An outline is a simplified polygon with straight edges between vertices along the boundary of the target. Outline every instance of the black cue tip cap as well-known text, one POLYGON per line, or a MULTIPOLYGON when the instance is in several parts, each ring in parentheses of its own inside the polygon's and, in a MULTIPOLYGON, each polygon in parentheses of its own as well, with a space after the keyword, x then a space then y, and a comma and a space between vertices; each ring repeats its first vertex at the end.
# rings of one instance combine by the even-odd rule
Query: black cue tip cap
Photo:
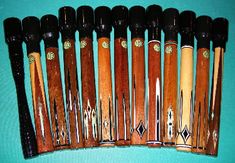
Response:
POLYGON ((119 28, 123 29, 127 28, 128 24, 128 8, 124 6, 114 6, 116 7, 112 8, 112 23, 114 28, 119 28))
POLYGON ((58 40, 59 36, 58 21, 57 17, 53 15, 46 15, 41 18, 41 24, 42 38, 45 40, 58 40))
POLYGON ((77 28, 80 33, 79 34, 80 38, 85 37, 92 37, 92 32, 94 28, 94 15, 92 7, 88 6, 82 6, 77 9, 77 28))
POLYGON ((213 20, 212 30, 213 36, 212 35, 213 45, 213 49, 217 47, 222 47, 225 51, 226 45, 226 43, 228 39, 228 27, 229 23, 227 19, 223 18, 217 18, 213 20))
POLYGON ((18 42, 22 42, 22 32, 21 21, 17 18, 12 17, 10 18, 5 19, 3 24, 4 24, 5 40, 7 44, 17 41, 18 42))
POLYGON ((195 31, 195 26, 196 16, 195 12, 191 11, 183 11, 180 15, 180 33, 183 34, 194 33, 195 31))
POLYGON ((136 35, 134 34, 141 32, 139 33, 144 33, 146 27, 145 14, 145 8, 141 6, 134 6, 130 8, 129 13, 129 21, 130 29, 132 33, 132 34, 136 35))
POLYGON ((212 21, 211 17, 207 16, 199 16, 196 20, 196 38, 199 39, 206 39, 211 40, 212 26, 212 21))
POLYGON ((179 11, 177 9, 173 8, 167 8, 169 9, 165 9, 163 13, 163 28, 164 32, 173 32, 177 33, 179 30, 179 11))
POLYGON ((147 7, 146 11, 147 27, 148 29, 155 28, 161 28, 162 24, 162 8, 160 6, 156 5, 151 5, 147 7))
POLYGON ((70 31, 75 33, 76 29, 76 20, 75 18, 76 14, 74 8, 73 8, 69 6, 66 6, 59 9, 59 27, 62 32, 65 31, 70 31))
POLYGON ((111 11, 110 8, 109 8, 105 6, 100 6, 95 9, 95 30, 97 33, 97 38, 104 37, 109 37, 110 35, 110 33, 112 29, 111 11))
POLYGON ((24 36, 24 40, 26 43, 26 44, 30 42, 40 42, 41 38, 40 22, 38 18, 33 16, 28 16, 30 17, 27 17, 22 20, 23 32, 24 36))

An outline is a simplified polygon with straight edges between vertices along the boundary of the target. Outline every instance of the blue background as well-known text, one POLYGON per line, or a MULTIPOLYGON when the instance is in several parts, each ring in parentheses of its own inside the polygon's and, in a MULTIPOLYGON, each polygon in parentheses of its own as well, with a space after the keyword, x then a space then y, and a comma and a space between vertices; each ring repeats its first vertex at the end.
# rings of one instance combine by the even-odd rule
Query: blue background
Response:
MULTIPOLYGON (((227 50, 225 55, 224 66, 223 94, 222 99, 221 124, 220 132, 219 153, 217 158, 213 157, 188 153, 182 152, 178 152, 172 148, 163 148, 159 149, 155 148, 139 147, 124 147, 102 148, 84 149, 57 151, 52 153, 44 154, 38 157, 26 161, 29 162, 104 162, 172 162, 235 162, 235 142, 234 137, 235 129, 234 120, 235 114, 234 109, 235 75, 234 77, 235 68, 234 64, 235 60, 235 37, 233 29, 235 29, 235 6, 233 0, 221 1, 223 0, 201 0, 193 1, 187 0, 183 1, 177 0, 166 0, 162 1, 156 0, 128 0, 109 1, 93 0, 80 1, 68 0, 36 0, 32 1, 28 0, 1 0, 0 5, 0 38, 1 42, 0 47, 0 142, 0 158, 1 162, 24 162, 20 141, 17 102, 14 83, 11 71, 7 47, 5 43, 2 23, 4 19, 13 16, 22 19, 27 16, 32 15, 40 18, 47 13, 58 15, 58 9, 63 6, 68 5, 76 8, 81 5, 89 5, 95 8, 102 5, 112 7, 116 5, 125 5, 128 7, 135 5, 141 5, 146 7, 152 4, 159 4, 165 9, 169 7, 174 7, 182 11, 188 9, 195 11, 197 15, 208 15, 214 18, 224 16, 230 21, 229 36, 229 41, 227 44, 227 50)), ((23 46, 25 55, 24 65, 25 63, 25 81, 27 97, 32 118, 33 113, 28 60, 26 56, 25 43, 23 46)), ((47 86, 45 56, 43 42, 41 42, 42 58, 41 56, 44 77, 45 81, 45 88, 47 91, 47 86)), ((97 49, 96 36, 94 32, 94 51, 96 79, 97 79, 97 49)), ((79 45, 77 41, 76 48, 77 53, 78 73, 80 79, 80 68, 79 45)), ((62 80, 64 83, 63 60, 63 56, 60 49, 60 57, 62 80)), ((129 72, 131 72, 131 50, 129 47, 129 72)), ((111 42, 112 58, 112 69, 113 67, 113 42, 111 42)), ((213 58, 213 54, 211 53, 211 69, 212 71, 213 58)), ((81 91, 81 81, 79 80, 79 86, 81 91)), ((180 53, 177 61, 180 63, 180 53)), ((196 63, 196 54, 194 58, 194 63, 196 63)), ((113 41, 113 32, 110 40, 113 41)), ((78 33, 76 33, 76 38, 78 41, 78 33)), ((128 30, 128 35, 130 39, 130 33, 128 30)), ((130 40, 128 45, 130 48, 130 40)), ((147 52, 146 54, 146 62, 147 60, 147 52)), ((146 73, 147 71, 147 63, 146 65, 146 73)), ((48 101, 48 93, 47 98, 48 101)))

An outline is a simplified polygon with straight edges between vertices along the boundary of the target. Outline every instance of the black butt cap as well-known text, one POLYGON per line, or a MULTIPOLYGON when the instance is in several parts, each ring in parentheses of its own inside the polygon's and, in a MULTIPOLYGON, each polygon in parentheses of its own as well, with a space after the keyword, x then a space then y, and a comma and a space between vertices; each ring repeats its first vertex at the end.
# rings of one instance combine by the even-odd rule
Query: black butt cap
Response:
POLYGON ((212 35, 213 43, 213 49, 217 47, 221 47, 224 48, 225 51, 226 47, 226 43, 228 39, 228 25, 229 23, 227 19, 223 18, 217 18, 213 20, 213 37, 212 35))
POLYGON ((194 38, 195 28, 196 14, 192 11, 183 11, 180 15, 180 26, 181 42, 181 46, 188 45, 189 45, 193 46, 194 44, 194 38))
POLYGON ((159 40, 160 42, 161 38, 161 34, 162 22, 162 8, 160 6, 156 5, 150 5, 152 6, 148 6, 146 10, 147 27, 148 29, 148 37, 149 41, 152 40, 159 40))
POLYGON ((145 8, 141 6, 134 6, 130 8, 129 13, 129 26, 131 33, 131 37, 133 38, 137 37, 144 38, 144 32, 146 28, 145 8))
POLYGON ((104 37, 110 37, 110 33, 112 29, 111 15, 111 11, 110 8, 109 8, 105 6, 100 6, 95 9, 95 29, 97 33, 97 38, 104 37))
POLYGON ((58 20, 56 16, 52 15, 46 15, 41 18, 41 26, 42 36, 45 41, 48 40, 55 40, 57 41, 59 37, 58 20))
POLYGON ((165 9, 163 13, 163 29, 165 33, 165 40, 170 40, 177 41, 177 36, 179 29, 179 11, 177 9, 173 8, 167 8, 169 9, 165 9))
POLYGON ((41 39, 40 34, 41 36, 40 26, 40 22, 38 18, 33 16, 29 16, 29 17, 24 18, 22 22, 24 37, 24 42, 25 40, 26 44, 32 42, 37 42, 39 43, 41 39))
POLYGON ((85 37, 89 37, 92 38, 92 34, 94 27, 94 16, 93 9, 89 6, 82 6, 77 9, 77 28, 79 32, 79 35, 80 39, 85 37))
POLYGON ((8 18, 4 20, 4 25, 5 39, 6 43, 10 44, 9 43, 17 41, 18 42, 22 42, 22 32, 21 21, 17 18, 11 17, 13 18, 8 18))

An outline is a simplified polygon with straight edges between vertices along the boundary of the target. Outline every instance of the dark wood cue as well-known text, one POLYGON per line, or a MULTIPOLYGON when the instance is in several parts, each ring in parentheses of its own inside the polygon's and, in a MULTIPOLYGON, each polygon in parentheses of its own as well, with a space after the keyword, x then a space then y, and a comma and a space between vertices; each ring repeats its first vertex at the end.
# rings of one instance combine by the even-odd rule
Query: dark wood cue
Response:
POLYGON ((162 103, 161 70, 161 39, 162 17, 162 9, 160 6, 156 5, 150 5, 146 10, 146 14, 148 33, 148 81, 149 85, 148 90, 148 102, 149 106, 148 115, 148 129, 147 142, 148 146, 155 147, 160 147, 162 144, 163 133, 162 132, 163 126, 162 103))
POLYGON ((132 112, 131 116, 132 120, 131 129, 131 144, 134 145, 145 145, 147 136, 146 131, 147 126, 146 119, 145 94, 145 66, 144 43, 144 34, 146 26, 145 17, 145 10, 143 7, 139 6, 133 6, 129 11, 129 16, 130 21, 129 28, 131 32, 132 52, 132 112))
POLYGON ((99 144, 98 126, 97 121, 98 116, 97 111, 96 98, 95 75, 94 70, 93 47, 93 37, 94 21, 94 17, 93 10, 91 7, 87 6, 82 6, 77 9, 77 27, 79 32, 80 46, 81 65, 82 91, 83 114, 83 125, 84 133, 83 131, 84 142, 84 146, 87 147, 91 147, 98 146, 99 144))
POLYGON ((70 148, 80 148, 84 146, 83 140, 82 127, 81 108, 79 94, 78 80, 77 71, 76 57, 75 44, 75 40, 76 22, 75 15, 76 17, 75 10, 71 7, 67 6, 59 9, 59 27, 61 32, 62 38, 63 47, 64 55, 64 65, 65 79, 66 101, 67 121, 69 124, 68 126, 70 142, 70 148))
POLYGON ((196 77, 195 98, 194 107, 193 124, 192 147, 192 152, 205 154, 206 150, 207 139, 208 129, 208 104, 209 82, 209 69, 210 47, 211 33, 212 25, 212 21, 210 17, 206 16, 201 16, 197 18, 196 23, 196 36, 195 34, 197 41, 197 54, 196 77))
POLYGON ((181 55, 180 76, 180 80, 179 105, 177 117, 177 128, 176 145, 176 149, 179 150, 191 152, 192 139, 192 135, 193 105, 193 64, 194 40, 195 26, 196 14, 192 11, 187 10, 187 11, 182 12, 180 15, 180 23, 181 45, 181 55))
POLYGON ((24 18, 22 22, 23 26, 24 40, 26 44, 27 48, 27 52, 29 60, 30 68, 31 87, 32 93, 34 113, 35 124, 37 144, 38 148, 38 153, 48 152, 54 150, 52 141, 52 137, 51 133, 50 124, 47 107, 45 89, 44 91, 44 86, 42 70, 40 56, 40 43, 41 39, 40 22, 38 18, 31 16, 24 18))
POLYGON ((216 18, 213 22, 212 31, 213 29, 213 34, 212 38, 213 42, 214 58, 214 65, 213 70, 212 85, 210 106, 209 123, 209 129, 208 136, 207 149, 206 153, 210 155, 217 156, 218 152, 219 135, 220 121, 221 104, 222 92, 222 85, 223 71, 224 53, 226 50, 226 43, 228 39, 228 20, 224 18, 216 18))
POLYGON ((45 47, 46 62, 47 74, 48 88, 50 107, 50 113, 52 125, 53 145, 55 149, 69 148, 68 147, 68 133, 67 128, 65 111, 63 97, 63 92, 61 80, 60 66, 59 62, 58 45, 59 32, 58 25, 58 20, 56 16, 52 15, 46 15, 41 18, 41 25, 42 37, 44 41, 45 47))
POLYGON ((114 50, 115 84, 115 114, 117 135, 116 136, 117 138, 116 145, 129 145, 130 143, 130 105, 129 84, 128 61, 127 37, 128 15, 128 10, 126 7, 122 6, 117 6, 112 9, 112 18, 114 30, 114 50))
POLYGON ((9 58, 10 58, 12 73, 15 82, 17 97, 18 105, 20 132, 21 143, 23 154, 25 159, 33 157, 37 155, 38 154, 37 149, 37 144, 34 130, 31 119, 25 90, 24 73, 24 66, 23 57, 22 42, 23 38, 22 33, 21 22, 19 19, 15 18, 11 17, 13 18, 8 18, 4 20, 5 40, 8 45, 9 58))
POLYGON ((111 11, 108 7, 104 6, 101 6, 95 9, 95 29, 97 34, 98 46, 98 89, 99 89, 98 93, 99 95, 98 100, 99 104, 100 132, 100 145, 103 146, 113 146, 115 142, 116 137, 115 136, 114 110, 113 107, 112 84, 111 66, 110 45, 110 33, 112 29, 111 22, 111 11))
POLYGON ((169 8, 163 11, 163 30, 165 34, 164 53, 164 80, 163 111, 164 128, 163 131, 163 144, 166 146, 173 146, 175 145, 176 137, 176 129, 177 107, 177 102, 178 78, 177 55, 178 40, 179 20, 179 13, 177 9, 171 8, 169 8))

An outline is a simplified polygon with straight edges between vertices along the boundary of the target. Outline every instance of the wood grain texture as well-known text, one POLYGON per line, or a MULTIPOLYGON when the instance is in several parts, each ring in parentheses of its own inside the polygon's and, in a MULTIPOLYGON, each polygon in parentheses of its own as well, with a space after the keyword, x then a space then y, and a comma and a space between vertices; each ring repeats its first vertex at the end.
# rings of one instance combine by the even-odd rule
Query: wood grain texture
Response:
POLYGON ((132 41, 132 127, 131 144, 134 145, 145 145, 146 143, 147 136, 146 131, 146 122, 145 94, 145 65, 144 44, 144 39, 142 38, 133 38, 132 41))
POLYGON ((207 150, 206 152, 207 154, 217 156, 218 152, 219 135, 220 119, 221 106, 222 88, 222 79, 223 71, 224 53, 224 49, 219 47, 217 47, 216 49, 215 47, 214 62, 212 82, 211 98, 210 105, 209 128, 208 135, 207 150))
POLYGON ((180 77, 180 86, 179 105, 177 119, 177 130, 176 149, 178 150, 189 151, 187 152, 191 151, 192 137, 192 128, 193 108, 193 47, 189 46, 186 46, 181 48, 181 56, 180 77))
POLYGON ((110 46, 110 42, 109 38, 105 37, 102 37, 98 39, 98 85, 99 93, 98 91, 99 97, 99 102, 100 122, 100 129, 101 127, 100 134, 101 141, 100 144, 102 146, 110 146, 114 145, 115 137, 115 133, 114 114, 112 96, 112 84, 111 65, 110 46))
POLYGON ((160 42, 156 40, 153 40, 148 43, 148 65, 149 63, 148 70, 148 78, 149 82, 148 95, 149 104, 148 117, 148 131, 147 142, 148 146, 156 147, 160 147, 162 143, 163 133, 162 134, 163 124, 162 104, 161 75, 161 59, 160 42))
POLYGON ((65 81, 66 99, 67 117, 67 121, 69 124, 69 129, 70 144, 70 148, 79 148, 83 147, 82 123, 81 118, 81 109, 79 96, 78 79, 77 74, 76 55, 75 51, 74 40, 70 39, 68 39, 63 42, 64 56, 64 61, 65 81))
POLYGON ((81 65, 82 85, 82 92, 83 112, 83 125, 84 131, 83 135, 84 139, 84 146, 87 147, 91 147, 98 146, 99 144, 97 117, 96 94, 95 83, 94 65, 92 39, 87 37, 80 39, 80 51, 81 65))
POLYGON ((197 56, 196 77, 196 85, 195 92, 194 113, 193 127, 192 144, 192 152, 201 153, 205 153, 206 151, 207 138, 208 124, 208 101, 209 81, 209 57, 210 53, 209 49, 205 48, 199 48, 197 52, 197 56))
POLYGON ((62 85, 61 80, 60 68, 58 52, 58 48, 54 47, 48 47, 50 48, 46 48, 46 63, 47 73, 48 89, 49 95, 50 109, 50 113, 52 125, 53 144, 54 148, 59 149, 64 148, 68 148, 68 135, 67 126, 65 116, 65 111, 63 99, 62 85))
POLYGON ((36 52, 35 52, 28 54, 30 66, 30 70, 31 86, 33 102, 34 113, 35 125, 36 133, 36 137, 38 148, 38 153, 40 153, 49 152, 54 150, 53 146, 51 133, 50 126, 50 122, 49 120, 47 107, 43 80, 42 70, 40 58, 40 54, 36 52))
POLYGON ((118 38, 114 40, 114 45, 115 63, 114 61, 115 67, 115 100, 116 122, 117 138, 116 145, 129 145, 130 143, 130 103, 129 86, 128 59, 127 44, 127 40, 124 38, 118 38))
POLYGON ((177 107, 177 96, 178 80, 177 75, 178 77, 177 70, 177 43, 173 41, 166 41, 164 47, 164 87, 163 104, 163 108, 164 126, 163 141, 165 146, 171 146, 175 145, 176 137, 176 117, 177 111, 176 113, 177 107))

